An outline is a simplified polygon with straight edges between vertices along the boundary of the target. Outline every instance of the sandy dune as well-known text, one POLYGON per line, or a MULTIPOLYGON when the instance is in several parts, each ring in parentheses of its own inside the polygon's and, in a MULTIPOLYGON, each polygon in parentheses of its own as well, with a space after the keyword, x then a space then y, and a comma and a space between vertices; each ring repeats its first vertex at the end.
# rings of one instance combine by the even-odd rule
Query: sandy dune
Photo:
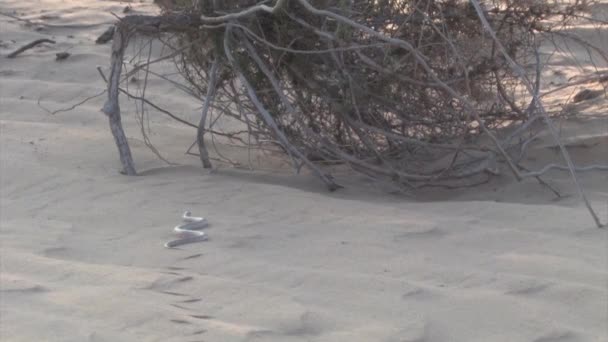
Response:
MULTIPOLYGON (((71 111, 49 115, 36 102, 51 110, 66 107, 105 88, 94 67, 109 65, 109 45, 95 45, 94 40, 114 19, 110 12, 120 13, 127 3, 111 1, 1 1, 0 11, 49 25, 37 27, 0 15, 0 262, 0 341, 244 341, 575 342, 608 340, 608 230, 596 229, 564 173, 551 173, 552 183, 571 196, 556 200, 549 191, 531 180, 519 184, 505 177, 476 189, 447 192, 426 191, 414 198, 390 195, 352 176, 341 180, 348 188, 329 194, 313 177, 241 171, 224 167, 211 174, 202 171, 196 158, 182 155, 194 136, 192 131, 151 112, 152 140, 177 166, 168 166, 156 158, 142 143, 131 103, 124 101, 124 121, 141 177, 118 175, 119 161, 106 119, 99 111, 103 98, 95 99, 71 111), (162 247, 185 209, 210 220, 209 241, 171 250, 162 247), (10 60, 3 56, 29 41, 50 36, 58 43, 40 46, 10 60), (63 62, 55 62, 55 52, 68 51, 73 55, 63 62)), ((564 123, 563 128, 577 162, 608 162, 608 124, 605 99, 595 99, 580 108, 596 117, 564 123)), ((149 91, 155 99, 194 121, 198 104, 162 82, 153 81, 149 91)), ((608 172, 589 172, 580 178, 605 222, 608 199, 608 172)), ((549 139, 533 150, 531 164, 559 159, 549 139)), ((154 11, 152 3, 128 3, 137 11, 154 11)))

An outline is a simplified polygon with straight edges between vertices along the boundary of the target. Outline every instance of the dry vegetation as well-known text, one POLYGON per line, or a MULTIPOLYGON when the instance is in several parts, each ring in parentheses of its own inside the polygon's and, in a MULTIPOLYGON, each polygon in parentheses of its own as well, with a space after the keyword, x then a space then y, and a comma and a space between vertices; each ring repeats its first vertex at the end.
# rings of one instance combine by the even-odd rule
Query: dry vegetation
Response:
MULTIPOLYGON (((153 61, 147 55, 135 70, 143 70, 150 77, 155 62, 172 58, 179 70, 184 82, 175 86, 202 100, 203 108, 199 125, 193 125, 178 118, 167 109, 161 110, 184 123, 196 127, 200 159, 204 167, 209 168, 212 164, 203 138, 207 132, 251 148, 268 149, 269 144, 282 151, 298 170, 304 166, 319 176, 331 191, 339 187, 330 173, 331 168, 345 166, 376 179, 392 182, 396 187, 412 189, 428 186, 468 186, 480 183, 506 169, 518 179, 542 176, 547 170, 558 168, 570 170, 576 183, 576 170, 565 148, 561 146, 566 165, 548 165, 539 171, 529 171, 520 164, 528 145, 542 129, 549 129, 559 141, 550 119, 552 113, 545 110, 540 95, 543 58, 538 48, 558 39, 567 39, 608 61, 605 51, 562 30, 575 22, 588 21, 595 25, 606 25, 585 15, 589 2, 582 1, 520 0, 481 1, 437 0, 286 0, 266 1, 242 0, 222 1, 203 0, 157 1, 163 10, 160 17, 129 15, 120 21, 114 37, 112 69, 108 84, 109 97, 103 111, 109 116, 126 174, 135 174, 127 142, 120 126, 119 87, 134 71, 122 75, 123 54, 129 39, 136 33, 150 35, 162 41, 173 53, 153 61), (218 131, 208 119, 211 112, 243 122, 242 128, 231 131, 218 131)), ((161 108, 142 97, 141 104, 161 108)), ((606 72, 592 77, 606 77, 606 72)))

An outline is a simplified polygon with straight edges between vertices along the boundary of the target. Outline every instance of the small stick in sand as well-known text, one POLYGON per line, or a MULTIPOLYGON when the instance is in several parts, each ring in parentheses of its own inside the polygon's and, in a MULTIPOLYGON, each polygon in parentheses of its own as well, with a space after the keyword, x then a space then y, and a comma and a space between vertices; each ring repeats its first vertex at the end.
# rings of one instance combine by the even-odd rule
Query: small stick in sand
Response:
POLYGON ((96 44, 104 44, 108 42, 113 38, 115 30, 115 26, 111 26, 99 36, 96 41, 96 44))
POLYGON ((56 42, 52 40, 48 39, 38 39, 28 44, 23 46, 17 50, 7 55, 7 58, 14 58, 18 55, 25 51, 34 47, 42 43, 48 43, 55 44, 56 42))

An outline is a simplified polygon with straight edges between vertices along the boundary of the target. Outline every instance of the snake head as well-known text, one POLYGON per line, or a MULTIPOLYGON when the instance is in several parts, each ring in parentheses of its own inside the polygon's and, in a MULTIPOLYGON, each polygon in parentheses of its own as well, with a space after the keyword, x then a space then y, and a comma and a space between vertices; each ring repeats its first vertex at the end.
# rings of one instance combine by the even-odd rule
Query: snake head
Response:
POLYGON ((189 211, 185 211, 183 215, 183 218, 189 218, 191 216, 191 212, 189 211))

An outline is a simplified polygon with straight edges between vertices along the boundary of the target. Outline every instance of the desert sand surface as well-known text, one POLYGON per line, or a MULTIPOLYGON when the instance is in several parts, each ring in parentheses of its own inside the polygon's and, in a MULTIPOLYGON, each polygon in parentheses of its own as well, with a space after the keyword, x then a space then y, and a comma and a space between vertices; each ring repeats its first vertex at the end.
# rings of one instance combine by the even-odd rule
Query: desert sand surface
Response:
MULTIPOLYGON (((149 2, 29 0, 1 0, 0 11, 31 21, 34 25, 0 15, 0 341, 215 341, 558 342, 608 341, 608 230, 595 227, 565 172, 551 172, 547 179, 565 195, 559 199, 533 179, 518 183, 505 176, 477 188, 452 191, 434 189, 407 196, 389 194, 381 187, 344 174, 340 181, 347 188, 329 194, 314 177, 280 172, 239 170, 221 165, 214 173, 203 172, 198 159, 183 153, 194 137, 192 129, 150 112, 151 140, 174 165, 165 165, 145 146, 133 115, 134 105, 122 97, 124 123, 140 176, 129 177, 119 174, 118 154, 105 117, 100 111, 104 98, 96 98, 71 110, 50 115, 46 110, 65 108, 105 89, 95 66, 109 66, 110 44, 96 45, 95 40, 115 19, 110 12, 120 14, 128 3, 135 13, 154 13, 157 9, 149 2), (209 240, 169 250, 163 247, 184 210, 209 219, 209 240), (5 55, 38 38, 54 38, 56 45, 43 44, 9 60, 5 55), (66 50, 72 55, 65 61, 55 61, 55 54, 66 50)), ((559 125, 577 163, 608 163, 608 103, 605 96, 576 105, 582 115, 559 125)), ((200 104, 159 80, 151 80, 148 95, 194 122, 200 104)), ((604 223, 608 208, 608 172, 592 171, 580 175, 581 182, 604 223)), ((546 138, 533 148, 529 166, 560 159, 551 140, 546 138)), ((567 78, 580 71, 562 59, 554 79, 567 78)), ((608 33, 589 32, 600 45, 608 46, 608 33)), ((606 4, 594 13, 608 16, 606 4)))

